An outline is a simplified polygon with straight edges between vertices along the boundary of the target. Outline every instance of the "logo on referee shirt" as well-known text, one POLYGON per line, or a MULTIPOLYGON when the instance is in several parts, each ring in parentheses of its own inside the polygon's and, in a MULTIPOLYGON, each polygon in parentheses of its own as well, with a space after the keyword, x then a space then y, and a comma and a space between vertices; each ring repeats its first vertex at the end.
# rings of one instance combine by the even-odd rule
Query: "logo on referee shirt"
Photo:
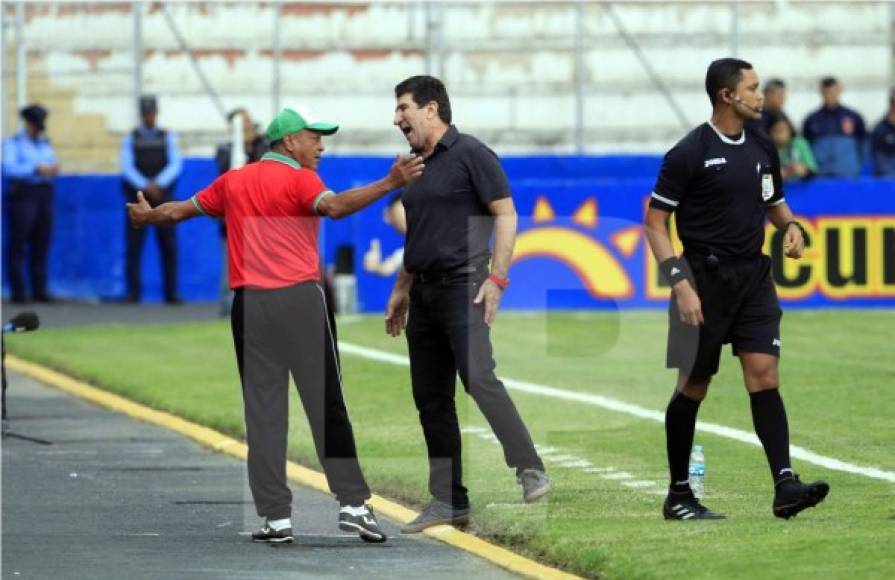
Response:
POLYGON ((771 174, 763 174, 761 179, 762 197, 763 201, 768 202, 774 195, 774 187, 773 178, 771 174))
POLYGON ((727 163, 726 158, 722 157, 718 158, 709 159, 704 161, 704 168, 714 167, 713 166, 725 164, 727 163))

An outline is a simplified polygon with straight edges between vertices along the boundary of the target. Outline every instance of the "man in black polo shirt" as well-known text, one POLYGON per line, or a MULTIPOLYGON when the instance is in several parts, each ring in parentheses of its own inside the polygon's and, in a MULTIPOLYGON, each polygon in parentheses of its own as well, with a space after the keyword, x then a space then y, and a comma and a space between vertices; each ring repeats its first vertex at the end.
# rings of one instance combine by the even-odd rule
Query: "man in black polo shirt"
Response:
POLYGON ((781 344, 779 329, 782 314, 770 274, 770 259, 761 253, 766 216, 782 233, 787 257, 800 259, 805 245, 804 233, 784 200, 779 159, 774 145, 763 133, 744 124, 760 118, 763 103, 757 75, 748 62, 730 58, 714 61, 707 70, 706 89, 714 110, 710 121, 697 127, 666 154, 645 218, 645 230, 652 250, 674 294, 670 304, 667 367, 679 369, 677 386, 666 412, 667 451, 672 483, 662 511, 666 519, 716 519, 725 517, 705 508, 693 495, 688 482, 688 459, 693 441, 697 413, 713 375, 717 372, 722 345, 729 342, 740 359, 746 388, 749 393, 755 430, 764 448, 774 481, 773 515, 787 519, 823 500, 830 488, 826 482, 802 483, 791 468, 787 416, 779 393, 778 362, 781 344), (674 255, 667 222, 672 212, 676 212, 677 230, 685 248, 682 258, 674 255))
POLYGON ((438 524, 466 524, 470 510, 467 489, 462 485, 461 440, 454 398, 457 373, 489 423, 503 448, 507 466, 514 468, 526 502, 534 502, 549 492, 550 484, 529 433, 501 381, 496 377, 489 328, 495 317, 503 291, 510 284, 507 275, 515 240, 517 218, 506 177, 495 154, 485 144, 453 127, 448 93, 440 80, 429 76, 414 76, 395 86, 397 103, 394 123, 404 134, 414 152, 424 157, 427 171, 404 190, 402 198, 407 220, 404 266, 400 271, 386 311, 386 331, 397 337, 408 320, 407 329, 413 393, 427 445, 430 465, 429 488, 433 498, 418 518, 402 528, 403 533, 413 533, 438 524), (489 243, 493 231, 495 237, 493 260, 489 243))

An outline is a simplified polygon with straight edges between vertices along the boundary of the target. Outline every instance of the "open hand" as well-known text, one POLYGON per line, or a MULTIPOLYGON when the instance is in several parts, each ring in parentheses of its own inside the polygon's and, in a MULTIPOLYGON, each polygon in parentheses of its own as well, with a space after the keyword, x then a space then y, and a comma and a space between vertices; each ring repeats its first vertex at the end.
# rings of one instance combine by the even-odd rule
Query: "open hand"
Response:
POLYGON ((698 295, 688 281, 684 280, 676 284, 673 288, 674 297, 677 303, 679 313, 681 322, 693 326, 698 326, 704 324, 704 319, 701 307, 701 302, 698 295))
POLYGON ((424 166, 422 157, 414 154, 409 155, 398 155, 389 172, 389 178, 393 184, 393 188, 403 187, 412 182, 422 174, 424 166))
POLYGON ((142 191, 137 191, 137 201, 134 203, 126 203, 127 212, 132 225, 135 227, 141 227, 147 222, 149 214, 153 211, 147 200, 146 200, 142 191))
POLYGON ((502 289, 489 279, 485 279, 474 300, 474 304, 479 304, 484 302, 484 321, 489 327, 495 319, 503 293, 502 289))
POLYGON ((406 325, 410 299, 408 291, 396 287, 392 292, 387 304, 385 318, 386 333, 393 337, 398 337, 406 325))

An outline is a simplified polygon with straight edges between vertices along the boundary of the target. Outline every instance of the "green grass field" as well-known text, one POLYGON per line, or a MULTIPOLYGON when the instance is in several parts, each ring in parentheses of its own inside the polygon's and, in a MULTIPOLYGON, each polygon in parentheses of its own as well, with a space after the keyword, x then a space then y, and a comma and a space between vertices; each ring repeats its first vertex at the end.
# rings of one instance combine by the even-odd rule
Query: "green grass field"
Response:
MULTIPOLYGON (((787 522, 771 516, 772 487, 761 448, 698 431, 696 440, 705 446, 707 469, 707 505, 729 516, 724 522, 663 522, 660 511, 662 498, 653 492, 667 483, 662 424, 597 407, 531 394, 512 392, 537 444, 554 448, 545 458, 555 489, 545 502, 526 507, 498 446, 475 432, 464 435, 465 479, 471 491, 477 533, 544 562, 592 578, 891 578, 895 572, 895 483, 829 470, 796 459, 795 467, 807 479, 824 478, 833 485, 826 503, 787 522), (658 487, 628 487, 631 481, 657 481, 658 487), (628 472, 628 479, 612 479, 618 471, 628 472), (614 471, 587 472, 581 466, 614 471)), ((895 472, 895 389, 895 370, 891 342, 895 311, 789 311, 784 318, 781 375, 793 444, 851 463, 895 472)), ((61 369, 113 391, 237 436, 243 432, 241 401, 228 326, 222 322, 132 327, 116 326, 53 330, 8 338, 13 353, 61 369)), ((502 313, 493 331, 500 376, 576 391, 600 394, 661 412, 671 392, 675 374, 664 368, 665 315, 657 312, 626 312, 613 314, 555 313, 534 315, 502 313)), ((408 368, 343 353, 345 389, 364 468, 375 492, 418 506, 427 501, 425 448, 411 397, 408 368)), ((738 361, 727 351, 699 419, 751 432, 749 401, 741 382, 738 361)), ((395 353, 406 353, 405 340, 385 337, 380 316, 342 321, 339 337, 346 342, 395 353)), ((317 466, 303 414, 293 393, 290 454, 301 463, 317 466)), ((457 405, 464 428, 488 427, 461 386, 457 405)))

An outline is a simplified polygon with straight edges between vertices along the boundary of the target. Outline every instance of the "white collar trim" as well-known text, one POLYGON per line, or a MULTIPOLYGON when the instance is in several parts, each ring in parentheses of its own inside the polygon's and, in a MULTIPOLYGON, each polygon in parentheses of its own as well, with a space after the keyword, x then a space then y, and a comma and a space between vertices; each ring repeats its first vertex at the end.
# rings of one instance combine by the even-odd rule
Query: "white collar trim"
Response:
POLYGON ((733 145, 742 145, 745 141, 745 127, 743 130, 739 138, 735 140, 731 139, 723 133, 709 120, 708 124, 714 131, 718 136, 721 141, 726 144, 733 145))

